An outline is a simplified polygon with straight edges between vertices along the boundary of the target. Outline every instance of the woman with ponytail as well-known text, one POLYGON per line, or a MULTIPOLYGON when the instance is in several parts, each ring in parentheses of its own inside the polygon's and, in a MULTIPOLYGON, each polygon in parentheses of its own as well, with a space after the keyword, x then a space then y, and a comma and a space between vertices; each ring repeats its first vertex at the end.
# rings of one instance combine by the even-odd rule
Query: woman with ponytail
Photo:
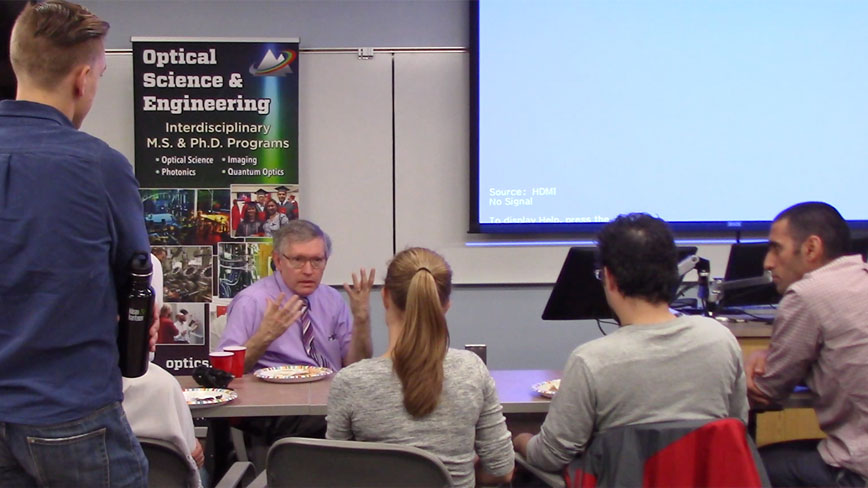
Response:
POLYGON ((513 450, 493 381, 486 367, 475 353, 449 348, 449 335, 445 314, 450 305, 451 270, 445 260, 435 252, 422 248, 409 248, 396 255, 389 266, 383 290, 383 301, 389 338, 388 350, 381 357, 360 361, 342 369, 333 380, 328 403, 327 438, 382 442, 410 445, 429 451, 439 457, 450 471, 455 487, 473 487, 477 480, 489 484, 511 481, 514 464, 513 450))

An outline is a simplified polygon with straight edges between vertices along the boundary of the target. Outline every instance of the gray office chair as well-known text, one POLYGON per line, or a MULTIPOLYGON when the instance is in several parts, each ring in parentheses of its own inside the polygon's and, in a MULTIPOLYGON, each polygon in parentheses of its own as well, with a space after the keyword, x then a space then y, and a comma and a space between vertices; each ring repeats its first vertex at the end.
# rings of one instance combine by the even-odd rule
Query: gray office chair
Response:
POLYGON ((415 447, 373 442, 343 441, 291 437, 279 440, 272 445, 267 456, 266 468, 248 488, 303 487, 307 488, 394 487, 437 488, 452 487, 452 479, 444 464, 434 455, 415 447))
MULTIPOLYGON (((148 487, 153 488, 189 488, 193 485, 194 475, 193 469, 188 463, 186 457, 175 445, 163 440, 140 437, 138 438, 149 464, 149 474, 148 487)), ((255 474, 252 463, 246 462, 235 462, 221 480, 217 483, 212 484, 213 488, 232 488, 240 486, 246 486, 254 480, 255 474)))
POLYGON ((519 466, 530 473, 547 486, 554 488, 566 488, 566 483, 563 474, 543 470, 529 463, 523 455, 518 452, 515 452, 515 463, 519 466))

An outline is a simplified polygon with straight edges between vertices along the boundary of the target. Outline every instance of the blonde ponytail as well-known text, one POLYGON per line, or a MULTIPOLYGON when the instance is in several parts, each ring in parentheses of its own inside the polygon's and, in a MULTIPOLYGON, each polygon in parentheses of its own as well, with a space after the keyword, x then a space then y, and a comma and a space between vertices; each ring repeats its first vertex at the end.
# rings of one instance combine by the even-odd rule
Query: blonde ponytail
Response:
POLYGON ((385 284, 395 305, 404 312, 403 329, 392 352, 393 367, 402 384, 405 408, 414 417, 423 417, 431 413, 437 406, 443 387, 443 364, 449 343, 449 334, 444 311, 451 291, 451 270, 443 258, 432 251, 422 248, 410 248, 396 255, 389 267, 385 284))

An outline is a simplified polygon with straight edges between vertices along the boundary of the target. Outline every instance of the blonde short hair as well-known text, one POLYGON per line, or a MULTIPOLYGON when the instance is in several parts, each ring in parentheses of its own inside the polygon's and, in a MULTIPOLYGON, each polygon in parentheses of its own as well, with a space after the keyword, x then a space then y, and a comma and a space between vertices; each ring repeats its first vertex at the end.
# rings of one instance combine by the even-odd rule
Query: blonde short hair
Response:
POLYGON ((80 5, 62 0, 49 0, 41 3, 28 3, 18 17, 13 28, 10 40, 10 59, 13 69, 20 81, 22 77, 42 88, 50 88, 70 73, 74 67, 83 64, 91 64, 103 50, 102 42, 108 31, 110 25, 80 5))

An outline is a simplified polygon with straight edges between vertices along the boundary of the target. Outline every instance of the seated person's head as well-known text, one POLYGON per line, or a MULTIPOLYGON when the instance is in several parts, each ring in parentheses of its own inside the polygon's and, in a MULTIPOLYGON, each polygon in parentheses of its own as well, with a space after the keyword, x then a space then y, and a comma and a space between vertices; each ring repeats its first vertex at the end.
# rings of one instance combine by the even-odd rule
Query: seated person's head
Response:
POLYGON ((763 266, 772 272, 773 280, 778 291, 783 294, 791 284, 801 279, 805 273, 812 271, 837 258, 850 253, 850 231, 846 222, 837 210, 830 205, 820 202, 803 202, 788 208, 780 213, 775 219, 770 230, 769 239, 769 249, 763 266))
POLYGON ((277 229, 273 234, 273 252, 272 257, 275 267, 279 272, 287 287, 294 293, 305 298, 313 293, 321 282, 326 264, 331 252, 331 241, 328 235, 317 225, 307 220, 293 220, 277 229))
POLYGON ((677 267, 677 252, 673 236, 667 224, 662 220, 643 213, 634 213, 620 216, 605 226, 597 237, 600 260, 604 275, 612 278, 617 289, 624 297, 639 299, 654 304, 664 303, 668 304, 672 299, 679 282, 677 267))
POLYGON ((170 319, 172 312, 171 307, 168 305, 163 305, 160 310, 160 317, 169 317, 170 319))
MULTIPOLYGON (((409 248, 395 255, 389 265, 384 284, 385 289, 393 304, 402 312, 407 311, 408 301, 412 291, 415 298, 432 302, 438 302, 440 307, 445 309, 448 305, 451 291, 451 269, 442 256, 426 248, 409 248)), ((415 305, 428 305, 429 303, 417 303, 415 305)))
POLYGON ((100 79, 105 69, 104 39, 110 25, 94 15, 82 6, 61 0, 49 0, 38 4, 28 3, 16 21, 10 37, 10 60, 19 83, 19 93, 28 93, 27 99, 34 93, 51 93, 74 102, 71 121, 75 127, 79 127, 90 108, 100 79))
POLYGON ((442 389, 443 379, 443 362, 449 343, 449 335, 445 315, 449 305, 452 271, 440 254, 424 248, 409 248, 397 254, 389 265, 384 284, 383 299, 390 328, 396 327, 400 330, 390 330, 390 335, 397 333, 397 339, 391 352, 395 371, 402 383, 404 394, 404 406, 413 417, 422 417, 432 412, 436 406, 442 389))

